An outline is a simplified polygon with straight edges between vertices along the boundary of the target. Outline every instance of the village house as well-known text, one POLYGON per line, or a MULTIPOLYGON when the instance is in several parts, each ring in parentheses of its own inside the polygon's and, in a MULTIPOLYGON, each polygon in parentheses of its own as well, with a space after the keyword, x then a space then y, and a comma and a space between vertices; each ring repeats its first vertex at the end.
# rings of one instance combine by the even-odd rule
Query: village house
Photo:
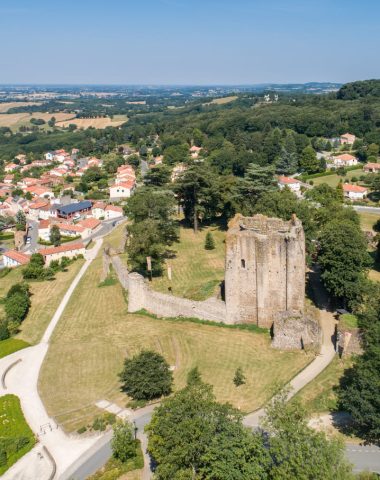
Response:
POLYGON ((355 165, 359 164, 358 163, 358 159, 352 155, 346 153, 333 157, 333 165, 336 167, 347 167, 355 165))
POLYGON ((5 185, 1 185, 0 188, 0 197, 5 198, 11 196, 12 192, 12 190, 10 186, 5 185))
POLYGON ((7 176, 6 174, 3 180, 4 184, 11 185, 13 183, 14 175, 12 174, 8 174, 7 176))
POLYGON ((14 250, 7 250, 9 251, 3 253, 3 263, 4 267, 13 268, 23 265, 24 265, 28 264, 30 260, 30 256, 18 251, 14 250))
POLYGON ((340 136, 340 144, 343 145, 353 145, 356 139, 356 136, 352 134, 348 133, 347 133, 340 136))
POLYGON ((201 150, 202 150, 202 148, 194 145, 189 149, 190 151, 191 157, 194 159, 198 158, 201 150))
POLYGON ((78 255, 84 255, 85 251, 84 243, 80 242, 75 243, 63 245, 56 247, 50 247, 42 249, 38 251, 44 258, 46 266, 48 265, 54 260, 59 260, 63 257, 73 258, 78 255))
POLYGON ((281 190, 287 187, 292 191, 295 193, 299 193, 301 189, 301 182, 298 180, 294 178, 284 176, 280 176, 278 179, 278 186, 281 190))
POLYGON ((103 165, 103 161, 95 157, 91 157, 88 161, 88 167, 101 167, 103 165))
POLYGON ((66 175, 68 171, 67 166, 66 168, 62 168, 65 166, 63 164, 61 167, 50 170, 49 175, 50 173, 50 176, 62 177, 66 175))
POLYGON ((50 241, 50 236, 51 220, 49 219, 44 219, 39 221, 38 228, 38 238, 45 241, 50 241))
POLYGON ((17 185, 21 187, 21 188, 25 188, 36 185, 39 183, 39 179, 38 179, 31 177, 24 177, 23 179, 18 182, 17 181, 17 185))
POLYGON ((127 198, 129 198, 132 194, 134 190, 135 186, 135 182, 132 180, 126 180, 128 181, 118 183, 114 185, 109 188, 110 194, 110 200, 121 200, 127 198))
POLYGON ((368 163, 364 165, 363 170, 366 173, 380 173, 380 163, 368 163))
POLYGON ((188 168, 184 163, 180 163, 180 164, 174 166, 171 175, 171 182, 175 182, 188 168))
POLYGON ((86 232, 86 236, 89 236, 96 232, 101 226, 101 222, 97 219, 93 218, 87 218, 82 220, 76 225, 79 225, 84 228, 86 232))
POLYGON ((67 219, 78 218, 84 215, 89 214, 92 207, 92 203, 88 199, 83 201, 69 204, 56 207, 57 209, 57 213, 59 218, 63 218, 67 219))
POLYGON ((29 192, 34 197, 46 198, 50 199, 54 198, 54 193, 48 188, 40 186, 34 185, 36 186, 31 186, 23 189, 25 193, 29 192))
POLYGON ((123 211, 122 207, 111 205, 107 205, 105 209, 105 219, 114 219, 119 218, 123 216, 123 211))
POLYGON ((132 166, 130 165, 123 165, 117 168, 117 170, 115 183, 120 183, 131 180, 131 181, 135 181, 136 177, 135 172, 132 166))
POLYGON ((27 158, 25 154, 19 154, 15 156, 15 160, 16 158, 20 163, 21 164, 25 164, 27 160, 27 158))
POLYGON ((79 237, 84 238, 89 235, 88 234, 85 228, 78 224, 62 223, 56 223, 57 227, 59 228, 60 232, 63 236, 70 237, 79 237))
POLYGON ((343 186, 344 197, 349 199, 352 200, 362 200, 367 197, 368 193, 368 189, 364 187, 359 186, 346 183, 343 186))
POLYGON ((97 202, 93 204, 92 209, 92 216, 97 219, 100 219, 105 218, 105 212, 106 204, 103 202, 97 202))
POLYGON ((4 171, 7 173, 12 172, 18 169, 19 167, 20 166, 14 163, 7 163, 9 164, 5 165, 4 171))
POLYGON ((28 211, 28 217, 32 220, 38 220, 40 217, 40 210, 44 207, 49 209, 50 208, 50 204, 48 201, 44 200, 38 200, 34 202, 29 204, 28 211))

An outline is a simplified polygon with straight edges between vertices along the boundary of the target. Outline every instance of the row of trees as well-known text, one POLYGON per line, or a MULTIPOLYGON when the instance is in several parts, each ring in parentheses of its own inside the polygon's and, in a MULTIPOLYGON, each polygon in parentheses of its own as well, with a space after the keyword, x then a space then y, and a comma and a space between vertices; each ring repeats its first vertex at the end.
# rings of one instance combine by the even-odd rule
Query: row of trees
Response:
POLYGON ((4 300, 5 318, 0 320, 0 340, 4 340, 17 333, 19 327, 26 316, 31 305, 30 298, 30 292, 29 285, 25 283, 15 283, 9 290, 4 300))

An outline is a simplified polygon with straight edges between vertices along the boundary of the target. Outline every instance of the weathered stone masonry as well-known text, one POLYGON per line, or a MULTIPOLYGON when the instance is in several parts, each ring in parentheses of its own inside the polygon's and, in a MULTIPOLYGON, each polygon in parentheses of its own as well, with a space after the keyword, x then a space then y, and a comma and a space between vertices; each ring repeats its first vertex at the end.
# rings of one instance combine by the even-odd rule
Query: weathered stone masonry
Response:
POLYGON ((230 222, 226 240, 226 261, 225 284, 226 310, 226 322, 231 324, 240 323, 253 323, 261 327, 270 328, 279 313, 287 311, 302 313, 304 308, 305 276, 305 240, 301 221, 294 216, 289 222, 274 218, 268 218, 262 215, 247 218, 237 214, 234 219, 230 222))

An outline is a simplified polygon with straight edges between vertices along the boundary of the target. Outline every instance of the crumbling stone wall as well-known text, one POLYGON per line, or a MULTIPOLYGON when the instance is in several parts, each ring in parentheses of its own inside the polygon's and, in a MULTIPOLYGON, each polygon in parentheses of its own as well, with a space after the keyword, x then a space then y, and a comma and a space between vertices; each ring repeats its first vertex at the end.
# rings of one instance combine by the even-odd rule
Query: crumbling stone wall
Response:
POLYGON ((337 332, 337 350, 340 356, 353 354, 360 355, 363 353, 362 340, 361 331, 357 328, 349 329, 341 327, 338 327, 337 332))
POLYGON ((275 319, 273 325, 273 334, 272 347, 283 350, 320 348, 319 347, 322 341, 322 331, 320 326, 318 320, 310 316, 303 316, 296 312, 280 312, 275 319))
POLYGON ((224 302, 215 298, 211 298, 205 301, 194 301, 154 291, 150 287, 143 277, 137 273, 130 273, 128 276, 128 312, 135 312, 144 309, 152 313, 162 317, 188 317, 201 319, 218 322, 224 322, 226 314, 224 302))
POLYGON ((230 222, 226 240, 226 264, 225 279, 226 321, 231 324, 240 323, 254 323, 261 327, 270 328, 279 312, 288 311, 295 311, 301 314, 304 308, 305 276, 305 244, 304 233, 301 221, 294 216, 291 221, 286 222, 280 219, 257 215, 253 217, 244 217, 239 214, 230 222))

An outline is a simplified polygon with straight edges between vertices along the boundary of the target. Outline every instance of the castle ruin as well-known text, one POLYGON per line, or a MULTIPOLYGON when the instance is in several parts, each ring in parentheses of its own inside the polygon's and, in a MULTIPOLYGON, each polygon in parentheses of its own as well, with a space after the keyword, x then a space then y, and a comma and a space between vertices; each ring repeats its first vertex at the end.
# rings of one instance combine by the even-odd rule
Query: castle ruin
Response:
POLYGON ((302 314, 304 307, 305 277, 305 242, 304 233, 301 221, 294 216, 289 221, 258 215, 251 217, 236 216, 230 221, 226 241, 225 299, 226 305, 226 323, 253 323, 261 327, 270 328, 280 312, 290 311, 302 314))

